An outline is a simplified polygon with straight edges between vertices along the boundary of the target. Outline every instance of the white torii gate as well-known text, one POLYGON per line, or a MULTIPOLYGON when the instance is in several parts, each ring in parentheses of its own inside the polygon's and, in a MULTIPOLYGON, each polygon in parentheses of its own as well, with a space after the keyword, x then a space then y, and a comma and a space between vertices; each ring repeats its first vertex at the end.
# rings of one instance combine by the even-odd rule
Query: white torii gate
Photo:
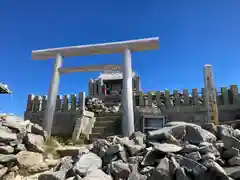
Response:
POLYGON ((56 100, 57 95, 59 87, 60 74, 64 73, 81 72, 94 71, 98 71, 112 69, 119 69, 119 66, 115 65, 107 65, 86 67, 62 68, 62 57, 83 56, 92 55, 107 54, 120 53, 124 53, 123 63, 122 67, 123 75, 122 103, 124 112, 123 113, 122 128, 124 136, 127 136, 134 132, 134 116, 133 107, 132 84, 132 73, 131 56, 131 52, 149 50, 158 49, 159 37, 154 38, 148 38, 135 40, 116 42, 99 44, 85 45, 66 47, 49 49, 39 50, 32 51, 32 60, 39 60, 55 58, 57 59, 53 68, 53 72, 48 94, 46 109, 44 115, 45 128, 48 132, 49 136, 51 135, 51 131, 53 118, 55 110, 56 100))

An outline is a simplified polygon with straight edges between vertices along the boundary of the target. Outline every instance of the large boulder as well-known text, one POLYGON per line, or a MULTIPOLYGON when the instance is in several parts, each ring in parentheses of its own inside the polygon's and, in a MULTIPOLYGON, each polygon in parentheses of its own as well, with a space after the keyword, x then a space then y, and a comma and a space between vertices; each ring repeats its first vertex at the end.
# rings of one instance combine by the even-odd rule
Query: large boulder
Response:
POLYGON ((74 166, 75 171, 76 170, 79 175, 85 175, 90 173, 91 172, 101 168, 102 166, 102 161, 100 157, 95 154, 91 152, 88 153, 83 155, 79 158, 79 159, 74 166))
POLYGON ((111 180, 114 179, 110 176, 106 174, 101 170, 100 169, 96 169, 92 171, 84 178, 82 179, 85 180, 111 180))
POLYGON ((21 169, 25 169, 27 172, 32 173, 41 172, 45 171, 49 169, 48 164, 44 162, 44 159, 42 154, 28 151, 20 151, 16 156, 18 163, 21 168, 21 169))
POLYGON ((24 139, 25 145, 26 143, 27 150, 35 152, 43 153, 43 148, 44 140, 43 136, 30 133, 28 133, 24 139))
POLYGON ((152 180, 158 179, 165 180, 171 180, 171 176, 169 166, 169 159, 165 157, 166 158, 161 159, 160 163, 159 164, 153 172, 149 179, 152 180))
POLYGON ((196 144, 200 144, 202 142, 215 142, 216 140, 216 136, 210 132, 206 130, 201 128, 201 127, 188 123, 186 126, 186 134, 184 138, 184 140, 189 141, 191 143, 196 144))
POLYGON ((4 128, 3 130, 0 126, 0 142, 4 142, 5 143, 9 141, 17 141, 17 135, 14 133, 10 133, 12 132, 6 131, 4 128))

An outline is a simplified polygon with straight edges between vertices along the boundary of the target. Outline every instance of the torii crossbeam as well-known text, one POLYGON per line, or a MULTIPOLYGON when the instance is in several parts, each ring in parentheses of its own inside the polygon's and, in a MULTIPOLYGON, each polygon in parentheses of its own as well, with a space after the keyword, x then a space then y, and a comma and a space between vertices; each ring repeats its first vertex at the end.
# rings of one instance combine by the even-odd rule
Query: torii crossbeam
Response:
POLYGON ((56 58, 56 61, 53 70, 52 78, 48 94, 47 105, 44 116, 45 128, 48 132, 49 135, 51 135, 51 131, 53 118, 55 110, 56 100, 57 95, 59 86, 60 74, 65 73, 78 72, 95 71, 112 69, 119 68, 119 66, 113 65, 94 66, 90 67, 67 68, 62 68, 62 57, 83 56, 104 54, 123 53, 124 55, 122 68, 123 74, 123 78, 122 101, 124 113, 123 116, 122 125, 123 135, 127 136, 134 132, 134 116, 133 107, 132 84, 132 73, 131 56, 131 52, 149 50, 157 49, 159 46, 159 40, 158 36, 153 38, 148 38, 135 40, 116 42, 99 44, 85 45, 66 47, 49 49, 39 50, 32 51, 32 60, 41 60, 53 58, 56 58))

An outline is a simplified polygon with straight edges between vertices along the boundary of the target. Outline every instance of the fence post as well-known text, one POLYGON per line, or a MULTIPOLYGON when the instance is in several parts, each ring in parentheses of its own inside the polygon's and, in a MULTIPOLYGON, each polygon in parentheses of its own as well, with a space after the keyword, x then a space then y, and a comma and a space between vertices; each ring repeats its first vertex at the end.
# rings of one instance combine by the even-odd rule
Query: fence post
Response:
POLYGON ((233 104, 237 104, 238 102, 238 89, 237 85, 231 85, 230 87, 232 95, 232 100, 233 104))
POLYGON ((32 113, 34 105, 34 100, 35 96, 33 94, 29 94, 28 96, 27 105, 26 111, 31 111, 32 113))
POLYGON ((183 95, 184 101, 184 105, 189 105, 189 94, 188 89, 183 89, 183 95))
POLYGON ((152 101, 153 103, 152 98, 152 93, 150 92, 148 92, 147 97, 147 105, 150 107, 152 107, 152 101))
POLYGON ((76 95, 74 94, 72 95, 71 96, 71 109, 72 111, 76 111, 76 95))
POLYGON ((140 90, 139 97, 139 106, 144 106, 145 105, 144 100, 144 93, 141 91, 140 90))
POLYGON ((174 90, 175 106, 179 106, 180 104, 180 98, 178 90, 174 90))
POLYGON ((40 97, 39 96, 35 96, 34 101, 34 109, 33 107, 34 111, 35 112, 39 112, 40 108, 40 97))
POLYGON ((79 107, 81 113, 82 111, 82 114, 85 110, 85 92, 80 92, 79 95, 79 107))
POLYGON ((228 105, 229 103, 228 89, 227 87, 221 87, 221 92, 223 99, 223 103, 224 105, 228 105))
POLYGON ((69 96, 68 95, 64 95, 63 104, 63 111, 68 111, 69 109, 69 96))

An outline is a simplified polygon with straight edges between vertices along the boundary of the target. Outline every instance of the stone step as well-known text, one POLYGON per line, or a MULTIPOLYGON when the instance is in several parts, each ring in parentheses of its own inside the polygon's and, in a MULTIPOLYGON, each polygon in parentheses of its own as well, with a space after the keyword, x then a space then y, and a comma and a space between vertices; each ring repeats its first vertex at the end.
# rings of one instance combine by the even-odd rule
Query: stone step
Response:
POLYGON ((107 133, 103 134, 99 133, 92 133, 90 136, 90 141, 93 142, 95 140, 100 139, 104 139, 109 136, 113 136, 121 134, 119 133, 120 134, 112 133, 107 133))
POLYGON ((106 127, 93 127, 92 132, 93 133, 99 133, 103 134, 108 133, 114 133, 112 134, 116 133, 117 129, 116 125, 114 123, 112 126, 106 127))
POLYGON ((118 117, 120 116, 107 116, 103 117, 96 117, 96 122, 99 121, 115 121, 122 118, 118 117))
POLYGON ((95 117, 121 117, 121 113, 108 113, 102 112, 104 113, 96 114, 95 117))
POLYGON ((101 121, 103 120, 97 120, 99 121, 95 121, 94 126, 95 127, 108 127, 114 125, 116 125, 116 120, 107 120, 101 121))

